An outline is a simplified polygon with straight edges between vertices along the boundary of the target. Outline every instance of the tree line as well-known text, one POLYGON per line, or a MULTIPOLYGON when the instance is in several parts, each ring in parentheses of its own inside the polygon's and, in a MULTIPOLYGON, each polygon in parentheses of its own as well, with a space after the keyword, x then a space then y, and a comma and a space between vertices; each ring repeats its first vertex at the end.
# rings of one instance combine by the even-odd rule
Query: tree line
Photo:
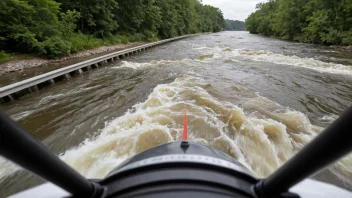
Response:
POLYGON ((246 19, 246 29, 252 33, 257 33, 284 39, 311 43, 328 44, 333 44, 352 45, 352 0, 270 0, 265 3, 260 3, 255 6, 257 10, 246 19))
POLYGON ((234 20, 230 20, 226 19, 225 21, 225 25, 224 29, 228 31, 244 31, 245 29, 245 23, 242 21, 234 20))
POLYGON ((7 55, 3 52, 29 53, 51 58, 58 58, 79 51, 105 45, 142 41, 153 41, 188 34, 203 32, 215 32, 222 31, 225 23, 222 12, 217 8, 207 5, 203 5, 200 0, 84 0, 0 0, 0 56, 7 55))

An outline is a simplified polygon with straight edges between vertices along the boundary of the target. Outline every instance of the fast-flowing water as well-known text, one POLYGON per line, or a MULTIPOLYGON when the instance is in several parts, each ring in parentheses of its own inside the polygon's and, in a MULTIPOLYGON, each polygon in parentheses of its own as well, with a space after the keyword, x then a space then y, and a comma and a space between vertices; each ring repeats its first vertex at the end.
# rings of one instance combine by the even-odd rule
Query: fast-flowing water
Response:
MULTIPOLYGON (((224 32, 188 38, 160 46, 146 52, 123 60, 60 83, 15 102, 2 105, 2 109, 67 163, 88 178, 102 178, 121 162, 131 156, 157 145, 181 139, 183 120, 183 110, 188 109, 189 140, 214 147, 225 152, 238 160, 258 177, 266 177, 288 160, 321 131, 352 103, 352 52, 333 48, 288 42, 250 34, 246 32, 224 32)), ((0 158, 1 195, 7 195, 42 182, 41 180, 0 158)), ((317 176, 316 178, 352 190, 352 156, 348 156, 317 176)))

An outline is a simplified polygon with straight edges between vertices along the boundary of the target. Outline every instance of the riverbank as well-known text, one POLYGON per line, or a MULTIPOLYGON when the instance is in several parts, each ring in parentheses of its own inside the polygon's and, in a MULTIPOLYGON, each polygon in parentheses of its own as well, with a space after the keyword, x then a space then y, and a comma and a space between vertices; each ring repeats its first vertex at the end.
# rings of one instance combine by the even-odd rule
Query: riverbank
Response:
MULTIPOLYGON (((186 105, 193 120, 189 124, 192 139, 225 152, 230 155, 246 156, 243 161, 258 174, 269 174, 288 159, 294 151, 299 149, 308 142, 320 127, 326 127, 346 108, 351 104, 352 92, 352 75, 333 72, 340 70, 349 70, 350 64, 340 65, 331 62, 343 62, 352 56, 337 50, 327 50, 326 47, 296 43, 254 35, 244 32, 223 32, 214 34, 206 34, 174 42, 124 59, 125 63, 114 62, 107 66, 68 80, 63 81, 11 103, 0 104, 1 110, 9 115, 56 154, 63 154, 65 161, 71 164, 87 178, 93 178, 97 175, 103 176, 127 157, 143 149, 155 146, 170 138, 177 139, 177 132, 182 126, 182 112, 186 105), (236 132, 233 127, 242 128, 246 131, 236 132), (277 134, 274 139, 267 134, 277 134), (251 133, 259 138, 250 138, 251 133), (248 148, 257 148, 253 145, 258 145, 259 150, 248 148), (205 59, 199 60, 200 55, 205 59)), ((13 173, 13 166, 2 163, 0 169, 8 177, 0 183, 0 195, 6 196, 38 184, 38 179, 24 171, 13 173)), ((350 189, 350 168, 343 169, 349 162, 345 160, 328 170, 324 170, 319 179, 350 189)))
POLYGON ((335 49, 340 49, 348 51, 352 51, 352 45, 346 46, 335 45, 331 45, 328 47, 335 49))
POLYGON ((142 42, 135 42, 133 43, 125 44, 121 44, 109 46, 105 46, 93 49, 81 51, 82 52, 75 53, 60 59, 46 59, 34 57, 28 57, 28 56, 15 60, 9 61, 5 63, 0 64, 0 76, 8 74, 13 72, 20 71, 36 67, 40 67, 46 65, 50 63, 57 63, 68 60, 77 58, 81 58, 90 56, 103 53, 110 52, 118 51, 138 46, 146 43, 142 42))
POLYGON ((352 51, 352 45, 337 45, 331 44, 331 45, 319 43, 306 42, 298 40, 287 39, 280 37, 270 36, 263 34, 259 33, 255 33, 251 32, 249 33, 255 35, 259 35, 261 36, 270 38, 277 39, 288 42, 298 43, 305 44, 310 44, 319 46, 333 49, 347 51, 347 52, 352 51))

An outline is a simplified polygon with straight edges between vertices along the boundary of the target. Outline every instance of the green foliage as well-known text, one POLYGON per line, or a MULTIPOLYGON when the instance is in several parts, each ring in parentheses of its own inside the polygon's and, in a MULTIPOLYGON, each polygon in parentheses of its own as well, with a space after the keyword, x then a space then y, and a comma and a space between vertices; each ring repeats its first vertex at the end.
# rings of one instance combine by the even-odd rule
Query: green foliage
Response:
POLYGON ((246 29, 253 33, 258 33, 269 36, 272 36, 284 39, 307 42, 313 43, 330 44, 339 44, 350 45, 350 36, 349 32, 352 27, 352 0, 270 0, 265 3, 261 3, 256 6, 257 11, 251 14, 246 20, 246 29))
POLYGON ((71 43, 64 41, 59 37, 52 37, 48 39, 41 43, 42 50, 41 51, 42 54, 40 54, 50 58, 59 58, 69 54, 70 52, 71 47, 71 43))
POLYGON ((342 44, 347 45, 352 45, 352 28, 347 32, 346 31, 345 35, 342 40, 342 44))
POLYGON ((44 57, 53 58, 58 58, 72 53, 105 45, 144 41, 155 41, 161 38, 168 38, 186 34, 202 32, 213 32, 222 31, 225 25, 223 15, 219 9, 208 5, 204 5, 198 0, 89 0, 0 0, 0 50, 36 54, 44 57))
POLYGON ((71 47, 70 51, 73 53, 79 52, 80 51, 94 48, 99 47, 104 45, 104 41, 91 35, 87 35, 80 33, 75 33, 69 38, 68 42, 71 43, 71 47))
POLYGON ((2 51, 0 51, 0 63, 3 63, 8 61, 11 60, 11 56, 8 54, 2 51))
POLYGON ((37 46, 48 37, 52 37, 59 34, 58 28, 59 22, 57 16, 59 12, 59 4, 52 0, 31 0, 27 1, 17 0, 2 0, 0 3, 0 39, 1 37, 0 45, 2 49, 5 49, 22 52, 35 52, 37 46))
POLYGON ((65 12, 69 10, 75 10, 80 13, 80 19, 77 25, 79 26, 79 30, 85 34, 92 34, 96 36, 101 38, 111 34, 119 28, 117 21, 114 20, 115 13, 119 12, 118 11, 118 4, 116 0, 73 0, 75 1, 69 0, 55 0, 61 4, 61 9, 65 12))
POLYGON ((340 35, 338 31, 339 30, 337 30, 332 27, 331 27, 329 28, 328 28, 326 32, 324 32, 320 33, 321 41, 328 44, 341 43, 340 35))
POLYGON ((60 13, 61 19, 60 29, 62 34, 64 38, 69 38, 74 32, 77 26, 76 24, 79 19, 81 16, 81 14, 75 10, 71 11, 72 10, 68 10, 64 13, 60 13))
POLYGON ((89 35, 85 35, 81 33, 77 33, 72 35, 71 36, 68 41, 72 44, 71 52, 74 53, 84 50, 89 49, 89 48, 91 44, 92 43, 89 35))
POLYGON ((329 11, 327 10, 321 10, 314 12, 312 16, 307 17, 308 25, 308 27, 304 28, 303 29, 303 34, 304 32, 302 39, 307 41, 311 41, 317 43, 317 42, 321 42, 324 40, 328 40, 327 38, 329 34, 329 32, 335 30, 329 26, 333 25, 329 17, 329 11))
POLYGON ((247 29, 250 33, 254 34, 258 33, 257 31, 258 23, 256 13, 252 13, 246 20, 245 23, 246 31, 247 29))
POLYGON ((242 21, 234 20, 236 21, 230 20, 226 20, 225 23, 225 30, 230 31, 244 31, 245 29, 245 23, 242 21))
POLYGON ((137 34, 130 35, 128 36, 128 40, 131 42, 139 42, 147 40, 145 35, 140 33, 135 33, 137 34))
POLYGON ((120 40, 122 44, 126 44, 130 42, 129 41, 127 37, 128 36, 120 35, 122 36, 118 36, 118 37, 120 40))

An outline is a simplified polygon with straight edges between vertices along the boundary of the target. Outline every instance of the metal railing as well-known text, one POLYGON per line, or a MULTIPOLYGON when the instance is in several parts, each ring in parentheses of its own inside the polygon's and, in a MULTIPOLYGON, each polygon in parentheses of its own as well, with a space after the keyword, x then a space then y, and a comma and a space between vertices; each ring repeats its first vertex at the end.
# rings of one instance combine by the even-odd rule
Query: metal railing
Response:
POLYGON ((0 98, 4 98, 8 97, 8 100, 12 100, 16 98, 11 95, 15 93, 26 89, 36 88, 33 90, 38 90, 38 87, 35 87, 39 84, 47 81, 54 82, 54 79, 58 77, 68 75, 72 72, 79 71, 83 68, 94 66, 96 66, 109 60, 114 60, 119 59, 125 56, 125 55, 129 56, 130 53, 139 52, 146 49, 162 44, 173 41, 192 36, 200 35, 198 34, 193 34, 191 35, 187 35, 159 41, 139 46, 123 50, 98 57, 88 60, 75 64, 55 70, 33 77, 22 81, 5 86, 0 88, 0 98))

